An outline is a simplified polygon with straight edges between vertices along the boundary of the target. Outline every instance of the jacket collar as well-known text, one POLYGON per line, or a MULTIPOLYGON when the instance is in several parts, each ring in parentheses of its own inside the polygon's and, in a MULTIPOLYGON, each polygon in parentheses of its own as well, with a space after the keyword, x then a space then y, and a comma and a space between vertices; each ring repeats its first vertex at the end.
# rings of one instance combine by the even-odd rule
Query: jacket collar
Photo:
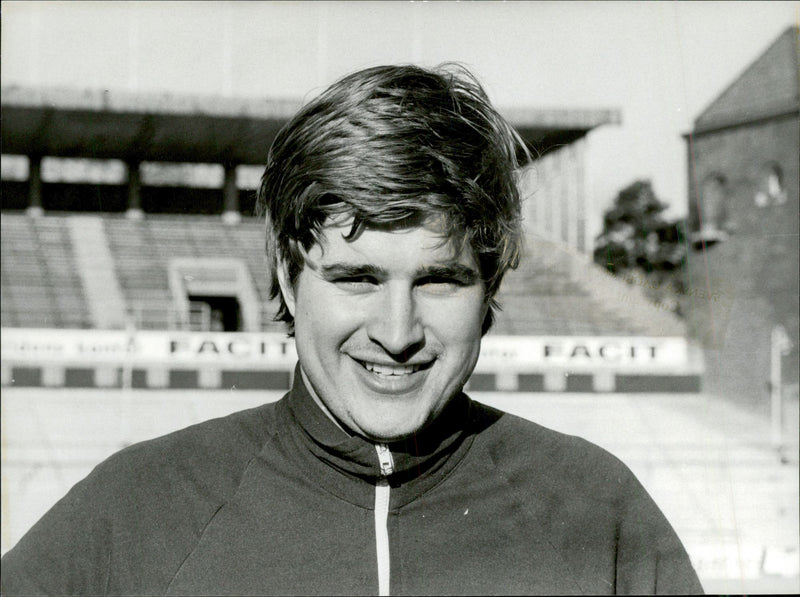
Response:
MULTIPOLYGON (((327 470, 324 474, 318 469, 319 481, 324 483, 326 479, 339 488, 344 486, 342 477, 361 482, 370 489, 382 475, 375 444, 359 436, 349 436, 324 413, 314 400, 304 383, 298 366, 295 372, 293 388, 283 401, 285 408, 284 422, 291 428, 295 441, 293 447, 302 453, 297 455, 305 460, 304 451, 318 463, 322 463, 327 470)), ((388 444, 394 463, 394 471, 387 479, 394 489, 392 503, 397 505, 409 501, 440 480, 464 457, 474 434, 470 423, 472 404, 466 394, 460 393, 446 407, 435 421, 409 438, 388 444)))

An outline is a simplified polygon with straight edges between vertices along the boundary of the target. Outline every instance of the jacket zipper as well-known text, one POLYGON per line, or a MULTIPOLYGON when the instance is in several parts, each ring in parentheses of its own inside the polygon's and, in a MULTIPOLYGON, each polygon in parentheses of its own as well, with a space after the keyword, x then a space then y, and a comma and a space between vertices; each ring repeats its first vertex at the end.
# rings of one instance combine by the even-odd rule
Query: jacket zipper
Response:
POLYGON ((390 488, 387 477, 394 471, 394 462, 388 446, 381 444, 375 444, 380 466, 381 477, 376 483, 374 512, 377 564, 379 587, 379 596, 388 596, 390 592, 390 559, 388 529, 388 517, 390 497, 390 488))

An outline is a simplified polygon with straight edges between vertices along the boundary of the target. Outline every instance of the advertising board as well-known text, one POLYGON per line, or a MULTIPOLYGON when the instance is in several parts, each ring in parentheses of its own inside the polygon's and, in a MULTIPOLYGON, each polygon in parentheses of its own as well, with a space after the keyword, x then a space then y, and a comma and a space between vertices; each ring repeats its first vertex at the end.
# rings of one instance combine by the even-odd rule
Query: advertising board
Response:
MULTIPOLYGON (((27 329, 7 328, 2 330, 1 355, 4 364, 84 364, 171 365, 216 364, 228 367, 267 367, 273 369, 293 369, 297 359, 293 340, 282 333, 216 333, 169 331, 80 330, 27 329)), ((691 367, 690 351, 685 338, 673 337, 489 336, 483 339, 477 372, 510 371, 526 372, 559 369, 574 371, 618 370, 633 371, 675 371, 691 367)))

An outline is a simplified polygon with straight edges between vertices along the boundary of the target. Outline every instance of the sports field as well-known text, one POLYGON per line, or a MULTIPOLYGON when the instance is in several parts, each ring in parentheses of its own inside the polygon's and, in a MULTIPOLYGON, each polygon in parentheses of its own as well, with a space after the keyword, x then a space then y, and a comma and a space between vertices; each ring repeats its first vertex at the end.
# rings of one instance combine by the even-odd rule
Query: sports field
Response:
MULTIPOLYGON (((666 514, 687 547, 707 592, 720 593, 800 592, 800 519, 798 515, 798 412, 796 400, 786 405, 782 456, 771 443, 769 422, 714 398, 695 394, 666 394, 472 393, 472 397, 563 432, 582 436, 608 449, 629 465, 666 514)), ((2 553, 8 550, 41 514, 102 459, 129 443, 149 438, 207 419, 280 398, 280 392, 239 391, 119 390, 4 388, 2 395, 2 553)))

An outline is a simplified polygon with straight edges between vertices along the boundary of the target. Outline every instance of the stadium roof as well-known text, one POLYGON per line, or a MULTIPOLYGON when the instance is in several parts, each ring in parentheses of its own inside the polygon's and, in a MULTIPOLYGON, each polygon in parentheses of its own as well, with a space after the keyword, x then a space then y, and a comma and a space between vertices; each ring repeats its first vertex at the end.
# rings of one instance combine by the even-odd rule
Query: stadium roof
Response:
MULTIPOLYGON (((152 161, 263 164, 271 141, 282 126, 303 105, 300 100, 252 99, 236 99, 228 97, 142 94, 116 91, 8 86, 2 88, 2 153, 9 154, 110 159, 120 159, 131 162, 152 161)), ((621 118, 619 110, 518 109, 502 111, 524 138, 540 154, 584 136, 589 130, 604 124, 620 124, 621 118)))

